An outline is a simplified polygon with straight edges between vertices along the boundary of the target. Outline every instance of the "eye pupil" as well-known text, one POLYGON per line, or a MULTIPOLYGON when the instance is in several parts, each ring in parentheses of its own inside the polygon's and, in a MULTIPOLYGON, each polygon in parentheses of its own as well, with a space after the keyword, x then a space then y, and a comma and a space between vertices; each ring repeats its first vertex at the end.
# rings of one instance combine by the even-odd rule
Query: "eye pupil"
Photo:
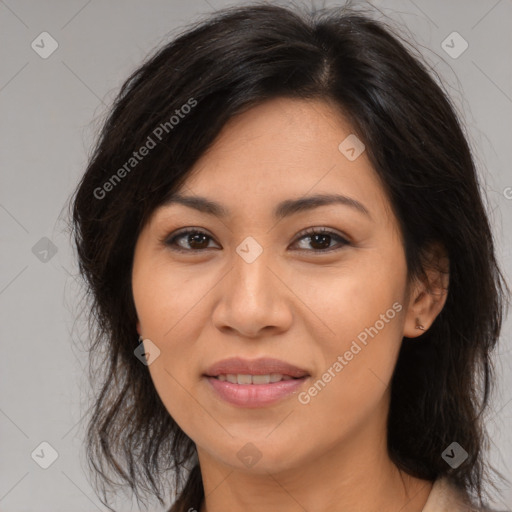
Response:
POLYGON ((330 235, 324 234, 317 234, 311 236, 311 242, 313 246, 315 246, 316 242, 317 244, 319 239, 325 241, 327 238, 327 244, 322 244, 322 242, 320 242, 320 249, 328 248, 330 244, 330 239, 331 239, 330 235))
POLYGON ((207 238, 207 235, 200 233, 196 233, 190 234, 188 237, 188 243, 193 247, 195 243, 199 243, 200 247, 198 248, 203 248, 203 247, 200 242, 205 242, 207 238))

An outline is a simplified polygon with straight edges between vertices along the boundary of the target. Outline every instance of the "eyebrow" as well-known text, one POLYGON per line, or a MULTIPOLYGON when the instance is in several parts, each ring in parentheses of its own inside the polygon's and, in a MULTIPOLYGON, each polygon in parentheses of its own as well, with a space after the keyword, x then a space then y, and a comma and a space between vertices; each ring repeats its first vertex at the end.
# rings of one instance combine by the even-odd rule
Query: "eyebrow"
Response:
MULTIPOLYGON (((344 195, 336 194, 318 194, 316 195, 303 197, 298 199, 291 199, 280 202, 274 209, 273 216, 277 221, 297 213, 314 209, 323 206, 335 204, 339 204, 350 207, 363 214, 371 218, 369 211, 362 203, 353 198, 344 195)), ((221 218, 225 218, 230 215, 230 211, 222 205, 204 197, 200 196, 185 196, 175 192, 166 199, 162 206, 170 206, 177 203, 207 214, 221 218)))

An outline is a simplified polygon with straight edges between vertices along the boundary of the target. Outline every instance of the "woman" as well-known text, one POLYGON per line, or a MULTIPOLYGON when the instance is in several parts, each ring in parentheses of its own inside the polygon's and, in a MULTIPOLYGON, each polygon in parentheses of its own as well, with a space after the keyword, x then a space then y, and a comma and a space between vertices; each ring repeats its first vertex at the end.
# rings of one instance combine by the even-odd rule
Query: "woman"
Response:
POLYGON ((152 56, 124 83, 72 202, 73 225, 80 267, 91 295, 92 352, 102 351, 104 376, 88 431, 88 454, 105 502, 115 475, 131 488, 137 498, 148 492, 164 504, 175 473, 175 499, 169 511, 263 510, 449 512, 484 508, 485 430, 482 419, 492 385, 491 353, 498 341, 508 290, 497 263, 492 236, 472 156, 453 106, 419 59, 387 27, 362 12, 342 8, 310 13, 265 4, 227 9, 192 27, 152 56))

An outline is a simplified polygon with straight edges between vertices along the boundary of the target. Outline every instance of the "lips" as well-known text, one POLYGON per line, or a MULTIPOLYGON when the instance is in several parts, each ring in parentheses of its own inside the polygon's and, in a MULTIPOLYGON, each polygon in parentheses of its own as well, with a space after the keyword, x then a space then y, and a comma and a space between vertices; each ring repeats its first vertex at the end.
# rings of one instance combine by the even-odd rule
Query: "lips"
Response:
POLYGON ((259 375, 255 374, 221 374, 213 378, 217 379, 224 382, 226 381, 234 384, 238 384, 249 385, 247 384, 259 385, 268 384, 287 380, 298 379, 287 375, 275 373, 270 374, 263 374, 259 375))
POLYGON ((304 386, 310 375, 305 369, 277 359, 269 358, 261 358, 253 360, 238 358, 231 358, 217 362, 207 369, 204 375, 206 381, 217 397, 230 404, 238 407, 249 408, 267 407, 295 394, 304 386))
POLYGON ((279 380, 286 380, 289 378, 299 379, 310 375, 306 370, 281 360, 270 358, 261 358, 253 360, 249 360, 241 358, 229 358, 218 362, 209 367, 205 372, 205 376, 218 378, 220 375, 222 379, 233 381, 233 376, 237 377, 237 383, 241 384, 260 383, 264 383, 264 380, 256 378, 249 383, 249 377, 258 376, 271 376, 273 381, 280 374, 279 380))

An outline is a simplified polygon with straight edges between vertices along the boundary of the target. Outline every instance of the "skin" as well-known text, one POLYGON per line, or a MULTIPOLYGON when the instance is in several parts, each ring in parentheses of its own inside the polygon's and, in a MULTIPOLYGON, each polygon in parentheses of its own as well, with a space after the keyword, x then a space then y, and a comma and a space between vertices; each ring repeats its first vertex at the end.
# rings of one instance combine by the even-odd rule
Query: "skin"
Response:
POLYGON ((158 347, 161 354, 148 366, 154 385, 170 415, 196 444, 206 496, 200 512, 238 511, 323 512, 341 511, 421 512, 433 484, 402 473, 389 459, 386 446, 386 420, 389 407, 390 382, 403 337, 415 338, 424 332, 415 328, 417 318, 427 330, 446 302, 447 277, 429 270, 428 280, 408 282, 404 249, 397 221, 375 171, 364 152, 355 161, 349 161, 337 147, 354 130, 330 103, 279 98, 266 102, 230 120, 207 153, 202 156, 180 192, 185 195, 201 195, 224 205, 232 214, 223 220, 176 203, 157 209, 143 229, 136 244, 132 278, 139 333, 158 347), (295 394, 265 408, 239 408, 219 399, 202 376, 208 366, 226 357, 241 356, 250 359, 266 356, 283 359, 311 373, 300 392, 309 389, 366 328, 374 325, 396 302, 403 307, 306 406, 300 402, 295 394), (346 205, 335 204, 297 213, 276 223, 271 214, 278 202, 319 193, 340 193, 358 200, 369 210, 369 217, 346 205), (180 254, 161 241, 180 228, 201 228, 211 238, 194 243, 186 234, 176 243, 190 252, 180 254), (251 264, 244 260, 235 250, 250 235, 264 250, 251 264), (336 237, 316 242, 300 232, 309 227, 328 228, 350 242, 344 245, 336 237), (262 458, 249 468, 236 454, 249 442, 262 458), (321 248, 340 248, 322 254, 321 248))

